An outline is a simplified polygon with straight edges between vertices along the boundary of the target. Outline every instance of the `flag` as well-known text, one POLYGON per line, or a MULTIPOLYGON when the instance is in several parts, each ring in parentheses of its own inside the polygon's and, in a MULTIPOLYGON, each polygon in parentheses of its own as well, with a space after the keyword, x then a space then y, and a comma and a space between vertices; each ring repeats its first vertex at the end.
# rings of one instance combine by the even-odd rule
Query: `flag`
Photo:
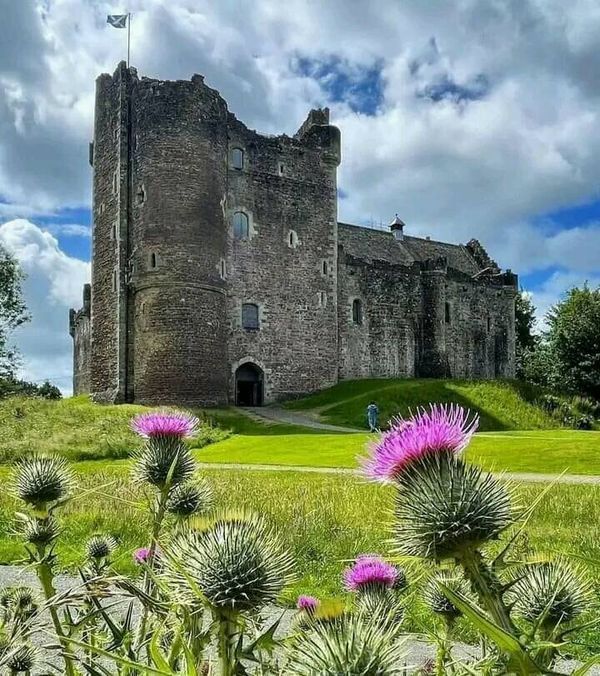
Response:
POLYGON ((116 28, 126 28, 127 23, 128 14, 122 15, 107 15, 107 23, 116 28))

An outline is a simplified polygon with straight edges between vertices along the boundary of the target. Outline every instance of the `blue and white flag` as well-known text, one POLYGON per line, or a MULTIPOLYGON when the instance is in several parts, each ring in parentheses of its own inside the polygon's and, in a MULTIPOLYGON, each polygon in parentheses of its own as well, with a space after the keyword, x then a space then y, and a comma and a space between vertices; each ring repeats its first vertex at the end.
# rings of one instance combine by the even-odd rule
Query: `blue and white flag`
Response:
POLYGON ((107 15, 107 23, 116 28, 126 28, 127 22, 128 14, 121 15, 107 15))

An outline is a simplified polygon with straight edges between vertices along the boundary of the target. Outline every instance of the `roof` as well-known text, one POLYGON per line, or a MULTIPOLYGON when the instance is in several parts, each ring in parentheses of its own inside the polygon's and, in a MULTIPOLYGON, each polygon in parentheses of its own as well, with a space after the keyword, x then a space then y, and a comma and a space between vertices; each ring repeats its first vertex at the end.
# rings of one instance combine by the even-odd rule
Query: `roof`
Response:
POLYGON ((344 223, 338 223, 338 241, 346 253, 358 258, 370 261, 380 260, 395 264, 407 265, 431 259, 446 258, 449 267, 471 276, 482 270, 480 266, 464 245, 447 243, 405 235, 402 240, 396 240, 390 231, 377 230, 344 223))

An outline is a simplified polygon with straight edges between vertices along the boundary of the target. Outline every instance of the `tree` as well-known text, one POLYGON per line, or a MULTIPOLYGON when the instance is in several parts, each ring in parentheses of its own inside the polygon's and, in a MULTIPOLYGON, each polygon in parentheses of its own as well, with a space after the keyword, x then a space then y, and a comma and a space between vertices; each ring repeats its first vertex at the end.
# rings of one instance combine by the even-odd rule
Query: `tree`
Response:
POLYGON ((517 377, 526 380, 527 362, 530 361, 540 341, 540 337, 533 333, 533 329, 536 321, 535 314, 535 308, 529 295, 522 290, 516 295, 515 314, 516 359, 516 369, 517 377))
POLYGON ((24 278, 24 274, 15 258, 0 244, 0 377, 5 377, 13 374, 18 357, 16 349, 9 344, 10 334, 19 326, 30 319, 22 294, 21 284, 24 278))
POLYGON ((574 288, 569 291, 566 297, 552 308, 547 317, 549 326, 548 336, 551 352, 556 365, 556 371, 564 388, 600 400, 600 288, 590 289, 586 284, 582 289, 574 288))

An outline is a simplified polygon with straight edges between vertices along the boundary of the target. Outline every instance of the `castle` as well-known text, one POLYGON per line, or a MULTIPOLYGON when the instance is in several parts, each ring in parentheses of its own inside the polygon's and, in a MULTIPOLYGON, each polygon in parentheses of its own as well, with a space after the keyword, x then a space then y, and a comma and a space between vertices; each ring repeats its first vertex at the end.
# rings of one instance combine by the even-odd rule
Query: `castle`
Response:
POLYGON ((74 340, 74 392, 91 394, 98 401, 123 402, 256 405, 305 394, 352 378, 418 377, 497 378, 515 375, 515 299, 518 278, 509 271, 503 273, 475 239, 462 246, 409 236, 401 219, 395 218, 386 232, 337 222, 337 168, 340 163, 340 131, 329 123, 329 110, 312 110, 294 137, 259 135, 234 117, 223 98, 197 74, 188 81, 162 81, 139 76, 122 62, 112 77, 105 73, 97 79, 94 138, 89 150, 93 173, 92 283, 84 288, 82 309, 70 312, 70 332, 74 340))

